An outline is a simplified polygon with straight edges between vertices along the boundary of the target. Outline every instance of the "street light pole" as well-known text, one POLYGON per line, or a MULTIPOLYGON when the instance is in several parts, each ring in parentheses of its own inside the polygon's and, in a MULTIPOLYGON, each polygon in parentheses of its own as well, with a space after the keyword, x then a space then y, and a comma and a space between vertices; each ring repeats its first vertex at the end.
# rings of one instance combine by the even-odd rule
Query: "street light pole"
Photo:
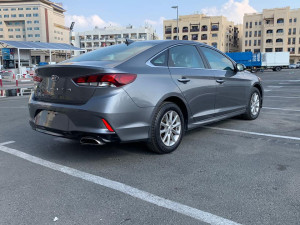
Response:
POLYGON ((177 40, 179 40, 178 31, 179 33, 178 21, 179 23, 178 15, 178 6, 174 6, 170 7, 177 10, 177 30, 176 28, 177 34, 177 40))

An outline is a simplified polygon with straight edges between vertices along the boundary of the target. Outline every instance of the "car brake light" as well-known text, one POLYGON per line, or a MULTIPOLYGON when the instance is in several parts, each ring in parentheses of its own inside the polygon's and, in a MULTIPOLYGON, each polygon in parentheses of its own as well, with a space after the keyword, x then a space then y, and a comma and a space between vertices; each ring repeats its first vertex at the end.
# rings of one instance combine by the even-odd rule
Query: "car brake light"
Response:
POLYGON ((102 119, 102 121, 107 129, 111 132, 114 132, 113 128, 112 128, 108 122, 104 119, 102 119))
POLYGON ((33 76, 33 81, 37 83, 43 82, 41 81, 44 79, 38 76, 33 76))
POLYGON ((108 73, 110 74, 106 74, 92 75, 75 78, 73 80, 77 85, 82 86, 88 86, 107 87, 120 87, 128 84, 133 82, 136 79, 137 75, 135 74, 122 74, 108 73))

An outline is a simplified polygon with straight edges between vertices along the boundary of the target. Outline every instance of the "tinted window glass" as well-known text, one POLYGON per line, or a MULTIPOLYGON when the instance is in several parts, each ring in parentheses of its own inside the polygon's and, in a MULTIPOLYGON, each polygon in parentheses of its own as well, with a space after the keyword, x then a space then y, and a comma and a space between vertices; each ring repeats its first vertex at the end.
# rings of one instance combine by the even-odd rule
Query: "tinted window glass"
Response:
POLYGON ((168 52, 167 50, 157 56, 151 60, 151 63, 156 66, 167 66, 168 52))
POLYGON ((148 49, 157 44, 156 42, 135 42, 130 44, 127 46, 126 44, 122 44, 101 48, 100 49, 78 56, 67 61, 69 62, 92 61, 124 61, 148 49))
POLYGON ((227 58, 221 54, 214 50, 208 48, 202 47, 201 48, 202 52, 203 52, 207 59, 212 69, 234 71, 234 66, 232 62, 227 58))
POLYGON ((204 65, 202 60, 195 46, 187 45, 181 45, 171 48, 169 51, 169 62, 170 62, 169 66, 172 67, 177 67, 196 68, 204 68, 204 65))

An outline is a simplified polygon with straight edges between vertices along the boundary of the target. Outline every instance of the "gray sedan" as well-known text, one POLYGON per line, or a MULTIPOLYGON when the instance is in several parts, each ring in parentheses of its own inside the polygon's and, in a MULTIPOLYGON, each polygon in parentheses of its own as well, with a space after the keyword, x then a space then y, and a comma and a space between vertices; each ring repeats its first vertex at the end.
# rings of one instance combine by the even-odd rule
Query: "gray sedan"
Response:
POLYGON ((169 153, 175 150, 180 144, 185 132, 203 125, 242 114, 245 119, 252 120, 258 118, 262 104, 263 90, 259 77, 244 70, 244 66, 236 63, 217 49, 197 42, 185 41, 152 41, 134 42, 127 40, 125 44, 116 45, 96 50, 79 56, 55 65, 37 68, 37 75, 34 79, 36 83, 35 90, 29 101, 30 124, 34 130, 48 134, 67 138, 78 139, 83 144, 103 145, 112 142, 145 141, 151 150, 158 153, 169 153))

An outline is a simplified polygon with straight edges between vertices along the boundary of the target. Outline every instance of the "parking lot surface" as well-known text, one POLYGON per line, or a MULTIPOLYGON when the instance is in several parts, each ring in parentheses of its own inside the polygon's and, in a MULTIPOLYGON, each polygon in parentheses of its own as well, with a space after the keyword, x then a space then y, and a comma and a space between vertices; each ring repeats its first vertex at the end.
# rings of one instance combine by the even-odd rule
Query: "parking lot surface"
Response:
POLYGON ((280 72, 267 72, 257 74, 262 78, 265 91, 263 108, 258 119, 254 121, 246 121, 239 118, 233 118, 188 132, 179 148, 173 154, 157 155, 147 150, 143 143, 116 144, 98 147, 90 146, 81 146, 78 142, 37 133, 30 128, 28 121, 27 97, 0 98, 0 224, 208 224, 300 224, 300 70, 284 70, 280 72))

